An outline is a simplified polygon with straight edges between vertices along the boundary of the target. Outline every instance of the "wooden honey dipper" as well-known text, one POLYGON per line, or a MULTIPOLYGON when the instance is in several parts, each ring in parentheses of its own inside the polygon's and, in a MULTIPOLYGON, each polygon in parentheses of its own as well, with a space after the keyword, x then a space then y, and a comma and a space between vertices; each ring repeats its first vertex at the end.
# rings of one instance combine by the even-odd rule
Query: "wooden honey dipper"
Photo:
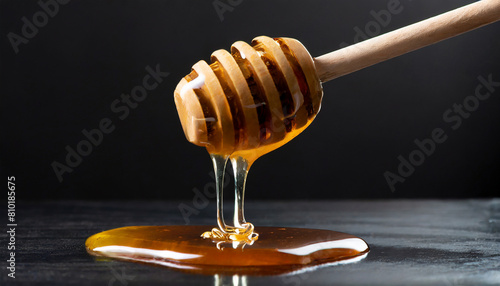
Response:
POLYGON ((289 141, 307 127, 319 111, 323 93, 321 84, 330 80, 485 25, 500 20, 500 0, 483 0, 336 51, 315 58, 311 57, 306 49, 299 41, 289 38, 272 38, 261 36, 254 39, 250 45, 240 41, 233 44, 230 53, 224 50, 215 51, 211 56, 212 64, 208 65, 205 61, 200 61, 193 66, 191 73, 180 81, 174 92, 175 102, 185 135, 190 142, 207 148, 210 153, 226 155, 248 152, 245 156, 260 149, 251 161, 263 154, 275 149, 289 141))

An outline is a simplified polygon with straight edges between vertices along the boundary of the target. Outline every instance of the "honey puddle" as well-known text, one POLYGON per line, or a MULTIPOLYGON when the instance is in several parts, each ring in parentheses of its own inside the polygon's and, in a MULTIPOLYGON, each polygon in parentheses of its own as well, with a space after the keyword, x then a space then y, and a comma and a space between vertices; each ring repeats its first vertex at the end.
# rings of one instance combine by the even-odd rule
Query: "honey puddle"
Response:
POLYGON ((292 272, 305 268, 310 268, 342 261, 347 262, 362 260, 369 251, 368 245, 361 239, 352 235, 328 230, 293 228, 267 227, 258 227, 259 239, 250 244, 243 242, 214 242, 208 239, 201 238, 199 234, 211 228, 208 226, 131 226, 105 231, 94 235, 87 239, 86 246, 89 253, 94 255, 165 266, 187 272, 212 275, 217 274, 233 274, 274 275, 292 272))

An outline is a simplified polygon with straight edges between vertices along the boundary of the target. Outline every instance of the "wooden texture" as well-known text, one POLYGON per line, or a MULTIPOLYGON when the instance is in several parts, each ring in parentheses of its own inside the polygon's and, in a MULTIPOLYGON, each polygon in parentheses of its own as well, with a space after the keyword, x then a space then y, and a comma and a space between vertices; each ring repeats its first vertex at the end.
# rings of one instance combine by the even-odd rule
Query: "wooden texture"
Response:
POLYGON ((211 56, 212 64, 208 65, 205 61, 200 61, 193 66, 194 72, 181 80, 174 91, 174 97, 177 109, 186 138, 194 144, 207 147, 210 153, 214 153, 227 155, 239 151, 251 150, 261 147, 266 148, 283 140, 288 134, 307 125, 319 111, 322 97, 322 88, 314 70, 313 59, 302 44, 296 40, 287 38, 279 38, 273 39, 265 36, 255 37, 251 45, 241 41, 235 42, 231 48, 231 54, 222 50, 215 51, 211 56))
POLYGON ((500 20, 500 0, 482 0, 474 3, 399 29, 362 42, 315 58, 315 62, 317 74, 322 82, 328 81, 378 63, 463 33, 496 21, 500 20))
MULTIPOLYGON (((179 210, 180 202, 78 202, 72 201, 37 203, 18 202, 17 257, 16 281, 7 278, 4 266, 0 280, 0 285, 216 285, 232 285, 233 278, 241 282, 246 279, 247 285, 466 285, 498 285, 500 278, 500 199, 486 200, 411 200, 377 201, 257 202, 250 200, 246 202, 246 216, 257 226, 282 226, 327 229, 349 233, 364 238, 372 249, 367 258, 355 264, 328 267, 305 273, 285 276, 248 277, 208 276, 188 274, 169 269, 119 261, 97 260, 86 253, 84 245, 86 238, 98 232, 118 227, 134 225, 183 225, 185 221, 179 210)), ((215 224, 215 201, 189 218, 190 224, 215 224)), ((1 240, 5 247, 5 231, 1 240)), ((2 257, 7 257, 3 246, 2 257)), ((181 202, 188 206, 192 202, 181 202)))

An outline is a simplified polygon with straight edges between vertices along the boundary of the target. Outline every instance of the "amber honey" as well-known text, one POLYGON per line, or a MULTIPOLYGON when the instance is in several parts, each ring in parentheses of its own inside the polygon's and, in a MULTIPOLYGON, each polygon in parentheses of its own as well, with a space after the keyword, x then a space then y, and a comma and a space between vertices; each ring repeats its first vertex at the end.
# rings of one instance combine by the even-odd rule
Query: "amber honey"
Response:
POLYGON ((294 271, 306 267, 316 267, 323 264, 341 261, 361 259, 365 256, 369 249, 364 241, 354 236, 348 234, 326 230, 293 228, 259 227, 260 238, 252 244, 224 242, 215 243, 210 240, 200 238, 199 234, 205 230, 208 226, 140 226, 120 228, 100 233, 89 238, 85 244, 90 254, 165 266, 188 272, 203 274, 247 274, 268 275, 281 274, 294 271))
POLYGON ((257 227, 246 221, 244 214, 244 202, 246 178, 249 170, 255 160, 287 143, 309 126, 319 112, 322 96, 321 84, 314 71, 314 63, 305 48, 295 39, 258 37, 250 45, 238 41, 232 46, 231 54, 223 50, 212 53, 212 64, 201 61, 194 65, 191 73, 181 80, 174 94, 177 108, 186 137, 192 143, 205 147, 210 154, 216 174, 217 198, 217 226, 158 226, 128 227, 103 232, 90 237, 85 244, 91 254, 141 262, 157 264, 199 273, 266 274, 280 274, 306 267, 313 267, 334 262, 363 258, 369 252, 369 247, 363 240, 352 235, 326 230, 268 227, 257 227), (233 168, 235 187, 235 201, 232 225, 226 223, 223 214, 223 180, 228 160, 233 168))

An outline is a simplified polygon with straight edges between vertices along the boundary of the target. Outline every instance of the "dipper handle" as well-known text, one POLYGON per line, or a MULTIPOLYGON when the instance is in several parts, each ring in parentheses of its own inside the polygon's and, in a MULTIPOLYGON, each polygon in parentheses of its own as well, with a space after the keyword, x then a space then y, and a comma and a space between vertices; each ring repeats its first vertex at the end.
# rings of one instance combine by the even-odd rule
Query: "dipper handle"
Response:
POLYGON ((383 61, 387 60, 443 40, 500 20, 500 0, 482 0, 431 18, 367 40, 327 54, 314 58, 317 75, 323 83, 339 77, 356 71, 383 61))

